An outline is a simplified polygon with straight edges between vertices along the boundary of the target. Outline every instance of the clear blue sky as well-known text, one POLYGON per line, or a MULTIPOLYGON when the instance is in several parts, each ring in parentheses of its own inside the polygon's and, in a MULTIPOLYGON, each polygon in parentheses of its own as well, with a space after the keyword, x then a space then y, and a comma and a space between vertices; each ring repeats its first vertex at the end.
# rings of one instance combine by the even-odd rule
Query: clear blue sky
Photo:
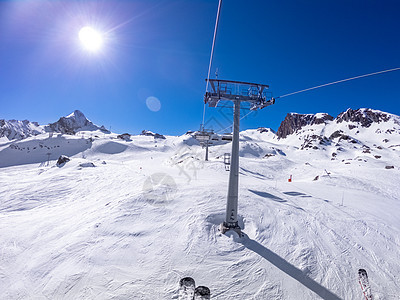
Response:
MULTIPOLYGON (((164 1, 149 0, 135 1, 0 1, 0 119, 27 119, 45 124, 78 109, 97 124, 112 128, 116 132, 139 133, 143 128, 164 134, 182 134, 188 130, 198 129, 202 119, 205 85, 218 0, 164 1), (91 54, 81 48, 78 36, 79 30, 87 24, 107 33, 103 51, 91 54), (155 113, 146 106, 148 96, 158 97, 162 108, 155 113)), ((391 0, 380 1, 366 0, 249 1, 225 0, 223 2, 212 70, 219 69, 219 78, 270 84, 270 92, 276 96, 341 79, 400 66, 400 2, 391 0)), ((370 107, 400 115, 400 70, 315 90, 281 99, 274 105, 247 117, 241 124, 241 129, 254 128, 261 126, 277 129, 288 112, 309 113, 326 112, 334 116, 348 108, 370 107)), ((214 127, 229 125, 229 111, 224 112, 224 117, 218 109, 206 108, 206 120, 213 119, 214 127)))

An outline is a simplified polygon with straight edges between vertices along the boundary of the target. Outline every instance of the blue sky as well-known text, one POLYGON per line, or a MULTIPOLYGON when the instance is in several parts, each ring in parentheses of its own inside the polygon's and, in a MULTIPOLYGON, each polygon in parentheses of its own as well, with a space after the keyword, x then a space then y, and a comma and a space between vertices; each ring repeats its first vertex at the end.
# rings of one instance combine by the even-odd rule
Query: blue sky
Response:
MULTIPOLYGON (((204 92, 218 0, 164 1, 149 0, 135 1, 0 1, 0 119, 27 119, 46 124, 79 109, 96 124, 104 125, 116 132, 138 133, 144 129, 166 134, 182 134, 188 130, 198 129, 202 120, 204 92), (97 53, 89 53, 82 48, 78 36, 79 29, 89 25, 106 34, 103 49, 97 53), (146 104, 147 97, 156 97, 161 105, 160 111, 152 111, 146 104)), ((274 97, 291 92, 350 77, 400 66, 399 1, 346 0, 326 1, 315 0, 301 1, 255 1, 223 0, 212 70, 212 75, 218 67, 219 78, 269 84, 274 97)), ((249 115, 241 122, 241 129, 264 127, 276 129, 288 112, 309 113, 326 112, 334 116, 348 108, 370 107, 400 115, 400 70, 327 87, 279 99, 275 105, 249 115)), ((229 125, 230 110, 206 108, 206 122, 216 130, 229 125)))

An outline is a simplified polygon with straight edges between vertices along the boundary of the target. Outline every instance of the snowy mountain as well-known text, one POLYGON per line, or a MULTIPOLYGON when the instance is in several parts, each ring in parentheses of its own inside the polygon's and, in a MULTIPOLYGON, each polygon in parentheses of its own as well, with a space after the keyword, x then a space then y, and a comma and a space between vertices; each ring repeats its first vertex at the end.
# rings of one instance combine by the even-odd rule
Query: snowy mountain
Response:
POLYGON ((278 143, 289 144, 296 146, 301 150, 306 148, 332 150, 336 149, 341 152, 343 146, 349 146, 349 142, 352 149, 357 148, 394 148, 399 144, 400 122, 400 117, 392 114, 382 112, 377 110, 364 109, 353 110, 350 109, 338 115, 335 119, 327 114, 306 115, 296 114, 288 114, 282 123, 277 132, 278 143))
POLYGON ((27 120, 22 121, 14 120, 8 120, 0 119, 0 141, 20 140, 47 132, 52 132, 66 134, 74 134, 80 131, 94 131, 99 130, 104 133, 109 133, 109 131, 102 126, 100 127, 94 124, 86 118, 84 114, 78 110, 65 117, 62 117, 56 122, 44 126, 40 125, 36 122, 31 122, 27 120))
POLYGON ((208 161, 204 161, 205 150, 190 134, 157 138, 152 134, 135 135, 82 131, 75 135, 65 134, 78 123, 90 129, 91 125, 77 116, 71 116, 77 122, 63 121, 53 127, 63 131, 56 134, 43 133, 23 139, 0 143, 0 288, 0 299, 178 299, 178 282, 186 276, 194 277, 196 284, 210 287, 212 299, 362 299, 362 292, 356 277, 360 268, 367 270, 374 299, 398 299, 400 265, 400 220, 397 213, 400 209, 400 191, 398 180, 400 173, 400 128, 398 116, 369 109, 348 110, 335 118, 323 114, 311 115, 289 114, 277 132, 264 128, 241 131, 240 137, 239 222, 245 234, 241 239, 234 235, 221 235, 217 228, 224 218, 229 174, 225 169, 224 154, 230 152, 231 142, 210 144, 208 161), (60 155, 66 155, 62 163, 56 164, 60 155))
POLYGON ((46 131, 51 132, 56 132, 66 134, 74 134, 79 131, 93 131, 100 130, 108 133, 110 132, 103 127, 105 126, 99 127, 97 126, 87 119, 83 113, 78 110, 76 110, 66 117, 61 117, 57 122, 51 123, 45 127, 46 131))
POLYGON ((27 120, 22 121, 12 120, 8 120, 0 119, 0 141, 12 140, 16 139, 18 140, 23 139, 30 136, 34 136, 40 134, 44 132, 43 128, 36 122, 31 122, 27 120))

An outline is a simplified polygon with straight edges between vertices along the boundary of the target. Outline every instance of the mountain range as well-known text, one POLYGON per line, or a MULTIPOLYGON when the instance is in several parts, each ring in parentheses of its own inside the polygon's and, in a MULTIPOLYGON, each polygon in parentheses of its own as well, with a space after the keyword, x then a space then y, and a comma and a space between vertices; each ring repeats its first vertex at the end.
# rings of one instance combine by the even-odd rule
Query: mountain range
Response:
MULTIPOLYGON (((310 114, 306 114, 288 113, 286 117, 282 122, 276 133, 277 139, 283 139, 302 130, 305 126, 322 125, 332 128, 336 126, 331 124, 339 124, 345 122, 349 130, 357 128, 367 128, 374 124, 392 121, 396 125, 400 125, 400 117, 389 113, 382 112, 377 110, 361 108, 356 110, 349 109, 341 113, 335 118, 326 113, 310 114)), ((80 131, 94 131, 99 130, 105 133, 111 133, 103 126, 98 126, 89 121, 81 111, 76 110, 68 116, 59 118, 56 122, 45 125, 40 125, 36 122, 11 120, 0 119, 0 138, 6 138, 9 140, 18 140, 48 132, 52 132, 73 135, 80 131)), ((398 132, 395 125, 392 130, 388 129, 391 133, 398 132)), ((145 129, 141 134, 147 133, 145 129)), ((354 134, 359 133, 355 130, 354 134)))
MULTIPOLYGON (((245 130, 240 133, 240 155, 264 158, 284 154, 287 149, 292 149, 291 154, 304 150, 319 151, 329 160, 340 160, 344 162, 352 159, 359 160, 365 160, 368 155, 385 162, 385 167, 394 167, 391 159, 397 159, 397 152, 400 148, 400 116, 371 109, 362 108, 355 110, 349 109, 341 113, 335 118, 326 113, 310 114, 288 113, 276 132, 269 128, 262 128, 245 130)), ((98 126, 89 121, 82 112, 77 110, 65 117, 61 117, 57 122, 42 126, 35 122, 10 120, 11 121, 0 120, 0 148, 0 167, 9 166, 16 164, 39 163, 47 160, 56 159, 61 155, 75 155, 92 148, 93 141, 100 138, 121 140, 127 142, 132 142, 132 137, 129 133, 117 134, 112 133, 102 126, 98 126), (51 138, 54 134, 58 134, 56 138, 51 138)), ((230 141, 222 136, 215 135, 211 137, 210 147, 210 154, 214 152, 213 148, 226 144, 230 141)), ((196 138, 196 132, 190 131, 182 136, 187 145, 200 145, 196 138)), ((143 130, 140 136, 149 136, 156 140, 165 139, 172 141, 175 137, 162 135, 143 130)), ((114 153, 115 149, 108 149, 107 152, 114 153)), ((231 152, 229 146, 225 152, 231 152)))
POLYGON ((110 132, 102 126, 100 127, 95 125, 85 117, 85 116, 80 110, 76 110, 65 117, 61 117, 58 121, 45 125, 40 125, 36 122, 32 122, 27 120, 20 121, 14 120, 8 120, 0 119, 0 139, 15 140, 21 140, 33 136, 48 132, 67 134, 73 135, 79 131, 94 131, 99 130, 106 133, 110 132))

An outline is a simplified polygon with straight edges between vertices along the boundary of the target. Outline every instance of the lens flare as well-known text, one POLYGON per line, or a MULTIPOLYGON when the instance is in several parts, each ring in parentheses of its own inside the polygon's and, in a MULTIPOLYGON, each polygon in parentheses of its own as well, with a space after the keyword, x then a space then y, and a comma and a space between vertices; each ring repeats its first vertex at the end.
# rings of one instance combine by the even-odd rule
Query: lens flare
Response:
POLYGON ((153 96, 151 96, 146 99, 146 104, 149 110, 156 112, 160 110, 161 108, 161 103, 159 99, 153 96))

